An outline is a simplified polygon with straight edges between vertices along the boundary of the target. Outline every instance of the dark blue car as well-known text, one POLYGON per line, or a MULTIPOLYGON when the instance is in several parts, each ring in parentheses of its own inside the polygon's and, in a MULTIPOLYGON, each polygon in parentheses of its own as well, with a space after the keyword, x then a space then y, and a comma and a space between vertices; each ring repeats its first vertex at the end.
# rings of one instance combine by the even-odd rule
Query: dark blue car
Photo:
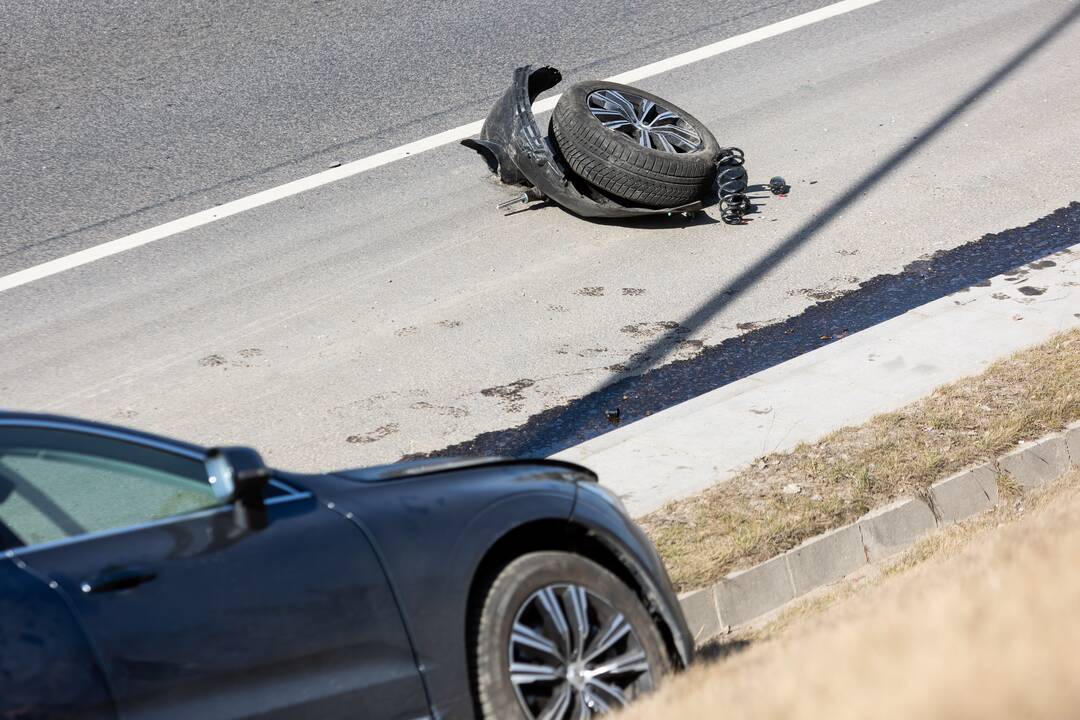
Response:
POLYGON ((105 718, 212 720, 231 718, 576 718, 602 714, 651 689, 662 675, 691 661, 692 644, 665 571, 650 543, 588 470, 565 463, 537 460, 433 460, 316 475, 296 475, 266 468, 255 451, 244 448, 205 449, 143 433, 60 417, 0 413, 0 719, 105 718))

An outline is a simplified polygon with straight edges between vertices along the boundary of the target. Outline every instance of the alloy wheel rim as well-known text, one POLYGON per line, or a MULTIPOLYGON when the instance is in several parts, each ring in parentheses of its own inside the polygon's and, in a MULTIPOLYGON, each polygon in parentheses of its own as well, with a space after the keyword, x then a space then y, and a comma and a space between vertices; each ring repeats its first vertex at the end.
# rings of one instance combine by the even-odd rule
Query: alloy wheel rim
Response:
POLYGON ((612 89, 600 89, 589 94, 586 101, 587 108, 606 128, 626 135, 636 140, 643 147, 671 153, 693 152, 702 148, 703 143, 699 133, 675 112, 651 100, 632 94, 612 89))
POLYGON ((591 717, 617 709, 653 686, 646 654, 629 621, 605 600, 581 586, 570 584, 553 584, 536 591, 523 604, 515 616, 508 651, 510 680, 522 709, 532 720, 556 720, 591 717))

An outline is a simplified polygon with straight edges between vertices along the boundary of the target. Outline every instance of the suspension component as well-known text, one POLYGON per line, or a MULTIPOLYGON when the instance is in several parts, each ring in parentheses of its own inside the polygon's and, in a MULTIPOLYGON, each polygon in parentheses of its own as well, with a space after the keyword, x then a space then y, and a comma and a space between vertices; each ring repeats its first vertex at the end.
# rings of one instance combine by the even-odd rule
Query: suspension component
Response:
POLYGON ((743 224, 745 215, 753 208, 747 195, 740 193, 736 193, 722 198, 720 203, 721 219, 728 224, 743 224))
POLYGON ((498 204, 496 207, 500 210, 506 210, 517 204, 526 204, 530 202, 542 200, 546 199, 542 192, 535 188, 529 188, 529 189, 511 199, 498 204))
POLYGON ((721 219, 727 224, 742 224, 744 215, 752 209, 748 196, 743 193, 747 188, 747 173, 743 165, 746 157, 740 148, 729 147, 721 149, 717 159, 717 170, 715 182, 715 190, 720 203, 721 219))

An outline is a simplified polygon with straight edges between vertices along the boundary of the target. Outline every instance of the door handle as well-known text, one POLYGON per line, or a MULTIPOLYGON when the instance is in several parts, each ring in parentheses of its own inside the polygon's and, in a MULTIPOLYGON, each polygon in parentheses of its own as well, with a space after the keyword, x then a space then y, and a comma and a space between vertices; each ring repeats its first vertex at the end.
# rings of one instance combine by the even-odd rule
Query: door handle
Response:
POLYGON ((80 586, 81 590, 85 593, 95 593, 108 592, 129 589, 152 580, 158 576, 156 572, 142 568, 127 568, 118 570, 108 571, 102 573, 89 580, 83 581, 80 586))

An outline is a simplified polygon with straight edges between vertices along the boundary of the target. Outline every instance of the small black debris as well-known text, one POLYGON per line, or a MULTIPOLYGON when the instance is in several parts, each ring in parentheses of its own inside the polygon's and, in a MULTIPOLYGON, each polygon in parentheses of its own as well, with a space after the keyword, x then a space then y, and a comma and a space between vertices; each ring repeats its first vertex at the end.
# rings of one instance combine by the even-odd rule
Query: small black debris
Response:
POLYGON ((605 410, 605 417, 608 422, 613 425, 619 424, 621 419, 621 413, 619 408, 616 408, 612 410, 605 410))
POLYGON ((775 176, 769 180, 769 188, 772 194, 780 196, 787 195, 790 191, 790 187, 786 182, 782 176, 775 176))

